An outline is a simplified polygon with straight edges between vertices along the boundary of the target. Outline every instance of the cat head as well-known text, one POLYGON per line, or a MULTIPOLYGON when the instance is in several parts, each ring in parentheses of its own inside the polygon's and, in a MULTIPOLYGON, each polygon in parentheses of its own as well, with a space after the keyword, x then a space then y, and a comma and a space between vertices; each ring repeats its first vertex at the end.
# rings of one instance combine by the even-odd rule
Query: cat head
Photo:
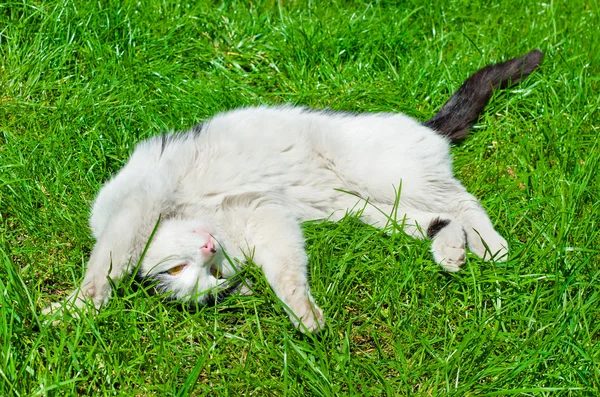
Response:
POLYGON ((185 220, 175 219, 168 219, 161 222, 149 246, 140 266, 138 277, 156 282, 156 289, 163 293, 167 293, 170 299, 200 303, 207 303, 214 302, 224 295, 231 293, 233 280, 228 280, 232 273, 224 257, 222 248, 214 234, 214 230, 208 222, 200 219, 185 220))

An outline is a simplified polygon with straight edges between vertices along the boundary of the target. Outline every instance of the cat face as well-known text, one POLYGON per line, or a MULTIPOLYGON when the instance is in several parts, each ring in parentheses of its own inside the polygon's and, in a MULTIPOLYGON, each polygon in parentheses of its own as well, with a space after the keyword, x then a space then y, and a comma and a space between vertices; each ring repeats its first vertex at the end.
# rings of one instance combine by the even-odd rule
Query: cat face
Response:
POLYGON ((185 301, 194 301, 200 303, 206 303, 215 299, 215 292, 219 295, 228 288, 229 284, 226 277, 231 275, 228 267, 223 269, 224 257, 220 245, 214 236, 209 224, 201 219, 187 220, 170 219, 162 222, 152 240, 141 265, 139 272, 142 277, 157 281, 157 289, 162 292, 169 293, 169 298, 185 301))

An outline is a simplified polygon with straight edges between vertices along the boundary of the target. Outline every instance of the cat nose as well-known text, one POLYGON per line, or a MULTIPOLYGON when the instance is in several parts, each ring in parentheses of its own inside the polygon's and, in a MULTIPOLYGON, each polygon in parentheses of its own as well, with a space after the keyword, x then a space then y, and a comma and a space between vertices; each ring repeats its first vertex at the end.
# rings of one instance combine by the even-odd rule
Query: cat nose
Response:
POLYGON ((213 237, 210 235, 208 235, 207 242, 201 247, 201 251, 205 254, 208 255, 212 255, 216 253, 216 249, 213 237))

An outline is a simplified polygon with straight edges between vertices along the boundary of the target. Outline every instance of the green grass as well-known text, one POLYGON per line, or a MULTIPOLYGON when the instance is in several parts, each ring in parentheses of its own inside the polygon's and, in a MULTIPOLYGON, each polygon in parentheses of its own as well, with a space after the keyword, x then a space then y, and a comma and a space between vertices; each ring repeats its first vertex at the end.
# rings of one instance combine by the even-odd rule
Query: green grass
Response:
POLYGON ((600 137, 600 39, 600 11, 597 2, 574 0, 535 2, 520 0, 469 1, 337 2, 288 1, 226 2, 5 0, 0 5, 0 395, 251 395, 328 396, 351 395, 600 395, 600 137), (541 69, 520 86, 497 95, 467 141, 453 149, 456 172, 469 190, 479 197, 513 251, 505 264, 489 264, 470 255, 462 273, 446 274, 432 261, 428 243, 397 234, 390 236, 348 218, 337 224, 305 224, 313 291, 327 318, 327 328, 315 337, 296 332, 257 269, 251 269, 257 281, 254 297, 233 297, 220 306, 189 312, 125 285, 98 316, 67 320, 56 328, 45 324, 39 310, 77 286, 93 243, 87 227, 88 207, 104 181, 123 165, 136 142, 166 130, 182 130, 220 111, 245 105, 289 103, 354 111, 401 111, 424 120, 477 68, 522 54, 537 47, 547 54, 541 69))

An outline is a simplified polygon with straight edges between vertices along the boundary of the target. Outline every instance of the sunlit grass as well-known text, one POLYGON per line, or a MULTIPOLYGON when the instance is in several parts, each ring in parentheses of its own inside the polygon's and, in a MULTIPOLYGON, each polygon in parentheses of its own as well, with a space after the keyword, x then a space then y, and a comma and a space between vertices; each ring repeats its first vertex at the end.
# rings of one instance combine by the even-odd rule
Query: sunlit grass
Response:
POLYGON ((506 0, 487 4, 456 0, 445 2, 281 2, 89 2, 24 0, 0 3, 0 395, 372 395, 595 395, 600 393, 600 270, 599 250, 600 174, 599 104, 600 64, 598 4, 588 1, 533 2, 506 0), (457 175, 481 201, 513 250, 506 264, 488 264, 471 255, 461 274, 446 274, 431 259, 428 242, 412 240, 400 234, 389 235, 348 218, 336 224, 309 223, 305 225, 313 292, 327 318, 326 329, 315 337, 296 332, 257 268, 249 269, 256 283, 253 297, 233 297, 221 305, 191 312, 125 284, 100 315, 69 318, 54 328, 43 323, 39 310, 78 285, 92 244, 87 225, 88 207, 104 181, 124 164, 136 142, 164 131, 186 129, 222 110, 248 105, 288 103, 360 112, 401 111, 423 120, 431 116, 470 73, 484 65, 520 55, 536 47, 547 54, 541 69, 520 86, 497 95, 469 138, 453 150, 457 175))

